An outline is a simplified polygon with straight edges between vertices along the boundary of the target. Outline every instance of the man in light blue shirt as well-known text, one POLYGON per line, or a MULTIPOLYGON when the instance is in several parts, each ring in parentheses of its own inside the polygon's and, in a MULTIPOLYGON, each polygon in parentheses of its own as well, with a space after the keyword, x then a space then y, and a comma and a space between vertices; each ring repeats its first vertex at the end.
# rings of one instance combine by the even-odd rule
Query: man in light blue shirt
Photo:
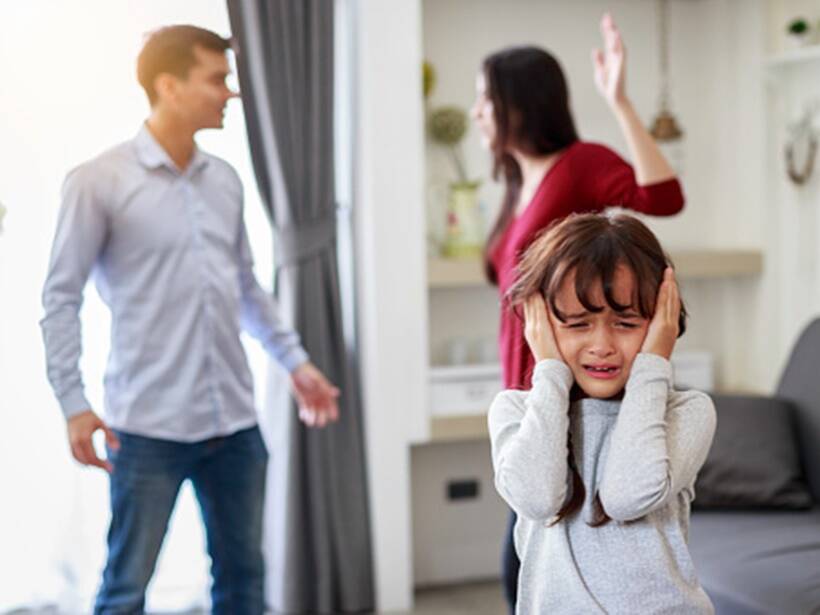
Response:
POLYGON ((66 418, 72 454, 79 462, 104 468, 110 473, 112 518, 108 536, 108 557, 94 613, 140 613, 144 607, 144 597, 180 486, 190 478, 202 508, 214 578, 212 590, 213 613, 258 615, 264 611, 261 535, 267 452, 258 430, 250 372, 240 340, 241 328, 260 341, 271 356, 288 370, 303 422, 320 427, 338 419, 337 390, 309 361, 297 334, 278 319, 274 301, 257 283, 243 218, 242 184, 228 163, 197 148, 193 134, 204 128, 221 128, 226 102, 237 95, 227 87, 229 41, 209 31, 191 26, 170 26, 151 34, 138 59, 138 76, 151 104, 151 115, 134 138, 79 166, 67 176, 44 294, 45 315, 41 323, 47 356, 48 376, 66 418), (111 312, 111 349, 105 377, 105 422, 92 409, 85 396, 79 365, 81 342, 79 311, 86 282, 91 275, 111 312), (99 429, 105 433, 109 457, 99 458, 91 437, 99 429))

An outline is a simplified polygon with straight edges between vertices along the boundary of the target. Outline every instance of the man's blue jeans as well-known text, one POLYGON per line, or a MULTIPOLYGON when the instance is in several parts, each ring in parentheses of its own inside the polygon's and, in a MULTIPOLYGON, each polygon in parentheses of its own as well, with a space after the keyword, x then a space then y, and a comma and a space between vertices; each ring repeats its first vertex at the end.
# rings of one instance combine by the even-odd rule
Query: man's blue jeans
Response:
POLYGON ((95 614, 139 614, 144 612, 145 590, 153 571, 179 489, 184 480, 191 479, 203 515, 209 553, 212 560, 212 614, 217 615, 261 615, 264 610, 264 565, 261 547, 262 522, 266 469, 268 454, 258 428, 254 427, 231 435, 194 443, 184 443, 150 438, 119 432, 120 450, 107 452, 115 469, 109 478, 112 515, 108 536, 108 557, 95 607, 95 614))

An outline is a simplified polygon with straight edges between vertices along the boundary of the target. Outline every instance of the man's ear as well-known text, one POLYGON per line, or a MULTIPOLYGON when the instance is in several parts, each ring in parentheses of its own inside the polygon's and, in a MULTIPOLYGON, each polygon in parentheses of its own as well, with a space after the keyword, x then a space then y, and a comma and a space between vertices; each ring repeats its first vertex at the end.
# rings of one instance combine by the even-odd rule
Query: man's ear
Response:
POLYGON ((178 84, 178 79, 169 73, 161 73, 154 79, 154 87, 159 100, 171 101, 175 98, 178 84))

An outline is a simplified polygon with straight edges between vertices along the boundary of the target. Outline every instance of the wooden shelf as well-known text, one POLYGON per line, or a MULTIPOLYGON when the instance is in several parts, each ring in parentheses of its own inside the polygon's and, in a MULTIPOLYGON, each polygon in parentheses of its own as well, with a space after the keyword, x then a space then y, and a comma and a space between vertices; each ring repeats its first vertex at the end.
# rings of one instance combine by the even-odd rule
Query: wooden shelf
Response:
MULTIPOLYGON (((708 279, 761 274, 763 266, 763 254, 758 250, 682 250, 670 252, 680 278, 708 279)), ((489 285, 484 277, 481 261, 473 259, 454 259, 434 258, 428 260, 428 287, 433 289, 473 287, 489 285)))
POLYGON ((430 427, 430 442, 449 442, 479 440, 485 440, 489 438, 486 414, 475 414, 477 415, 444 416, 432 417, 430 427))
POLYGON ((687 251, 672 251, 670 255, 680 278, 718 278, 761 274, 763 269, 763 254, 757 250, 689 250, 687 251))

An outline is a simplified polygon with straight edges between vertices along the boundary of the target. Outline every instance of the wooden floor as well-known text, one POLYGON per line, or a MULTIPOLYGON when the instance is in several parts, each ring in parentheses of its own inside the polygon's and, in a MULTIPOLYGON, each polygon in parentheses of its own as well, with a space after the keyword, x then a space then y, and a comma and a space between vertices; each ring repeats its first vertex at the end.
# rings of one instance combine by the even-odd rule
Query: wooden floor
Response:
POLYGON ((417 591, 414 610, 402 613, 405 615, 505 615, 507 610, 499 581, 432 589, 417 591))
MULTIPOLYGON (((466 585, 444 587, 440 588, 421 590, 416 593, 414 610, 410 611, 384 613, 380 615, 506 615, 507 610, 503 597, 500 582, 486 582, 466 585)), ((62 613, 55 609, 42 609, 38 610, 23 610, 13 611, 5 615, 78 615, 74 614, 62 613)), ((190 611, 184 615, 208 615, 201 611, 190 611)), ((152 615, 162 615, 157 612, 152 615)))

